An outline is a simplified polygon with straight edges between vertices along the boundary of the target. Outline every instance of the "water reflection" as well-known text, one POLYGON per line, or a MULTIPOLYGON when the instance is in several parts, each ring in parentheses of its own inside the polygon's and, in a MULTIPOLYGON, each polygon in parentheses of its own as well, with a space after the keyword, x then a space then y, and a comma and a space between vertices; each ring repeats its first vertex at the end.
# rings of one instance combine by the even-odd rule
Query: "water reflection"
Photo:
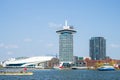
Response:
MULTIPOLYGON (((34 69, 29 69, 30 72, 31 70, 34 74, 31 76, 0 76, 0 80, 120 80, 120 76, 118 75, 120 75, 120 71, 104 71, 88 70, 55 70, 51 69, 47 70, 37 70, 39 69, 35 70, 37 69, 32 70, 34 69)), ((10 69, 13 70, 19 70, 17 69, 10 69)))

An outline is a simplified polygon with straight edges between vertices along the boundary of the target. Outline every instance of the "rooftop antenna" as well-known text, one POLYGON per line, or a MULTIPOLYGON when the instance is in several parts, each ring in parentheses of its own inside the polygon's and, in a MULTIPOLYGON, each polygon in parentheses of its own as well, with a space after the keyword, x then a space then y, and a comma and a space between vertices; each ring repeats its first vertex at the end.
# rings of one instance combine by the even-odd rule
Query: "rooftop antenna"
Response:
POLYGON ((67 20, 65 20, 65 26, 67 26, 67 20))
POLYGON ((65 20, 65 26, 63 26, 63 29, 70 29, 70 28, 67 24, 67 20, 65 20))

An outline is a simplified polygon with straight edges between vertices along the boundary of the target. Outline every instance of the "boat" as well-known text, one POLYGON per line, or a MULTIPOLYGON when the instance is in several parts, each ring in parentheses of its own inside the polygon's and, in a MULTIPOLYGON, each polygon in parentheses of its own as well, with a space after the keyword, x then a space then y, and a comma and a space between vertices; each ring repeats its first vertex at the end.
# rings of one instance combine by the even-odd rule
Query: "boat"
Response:
POLYGON ((75 66, 71 67, 71 69, 76 70, 85 70, 89 68, 85 67, 82 67, 75 66))
POLYGON ((108 64, 104 64, 104 65, 98 68, 97 69, 97 70, 102 71, 114 71, 116 69, 114 67, 108 64))
POLYGON ((0 72, 0 75, 33 75, 33 72, 0 72))

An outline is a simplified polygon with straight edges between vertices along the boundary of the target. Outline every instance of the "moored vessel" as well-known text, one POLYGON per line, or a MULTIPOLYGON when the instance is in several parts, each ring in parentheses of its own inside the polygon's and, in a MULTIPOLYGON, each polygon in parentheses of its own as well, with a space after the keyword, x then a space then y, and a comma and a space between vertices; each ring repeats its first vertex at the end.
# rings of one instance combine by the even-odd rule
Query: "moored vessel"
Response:
POLYGON ((102 71, 114 71, 116 69, 114 67, 108 64, 104 64, 104 65, 98 68, 97 69, 97 70, 102 71))
POLYGON ((0 72, 0 75, 33 75, 33 72, 0 72))

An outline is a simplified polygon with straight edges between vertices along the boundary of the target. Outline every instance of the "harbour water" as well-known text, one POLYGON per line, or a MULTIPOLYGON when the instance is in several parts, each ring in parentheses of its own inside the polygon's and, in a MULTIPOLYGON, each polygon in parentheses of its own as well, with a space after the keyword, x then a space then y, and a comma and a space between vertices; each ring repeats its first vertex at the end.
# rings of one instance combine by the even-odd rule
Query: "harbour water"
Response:
POLYGON ((34 73, 32 76, 23 76, 25 75, 19 76, 9 76, 11 75, 7 76, 2 76, 1 74, 0 79, 1 80, 120 80, 120 72, 119 70, 115 71, 105 71, 89 70, 59 70, 50 69, 46 70, 28 70, 31 71, 34 73))

